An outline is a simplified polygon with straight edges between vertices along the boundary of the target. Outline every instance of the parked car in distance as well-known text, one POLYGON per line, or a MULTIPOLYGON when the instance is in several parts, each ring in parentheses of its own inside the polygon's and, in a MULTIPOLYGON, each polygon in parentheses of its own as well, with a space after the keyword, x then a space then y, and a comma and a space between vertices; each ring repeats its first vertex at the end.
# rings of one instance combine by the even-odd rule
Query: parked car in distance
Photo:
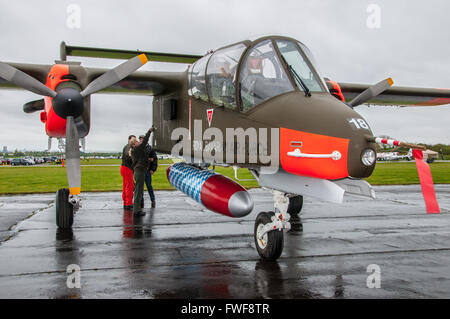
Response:
POLYGON ((34 160, 31 158, 24 158, 23 160, 29 164, 27 165, 34 165, 36 164, 34 160))
POLYGON ((32 165, 30 162, 24 159, 20 158, 14 158, 11 163, 12 166, 16 166, 23 165, 27 166, 32 165))
POLYGON ((34 160, 36 164, 40 164, 44 163, 44 159, 40 157, 35 157, 34 160))

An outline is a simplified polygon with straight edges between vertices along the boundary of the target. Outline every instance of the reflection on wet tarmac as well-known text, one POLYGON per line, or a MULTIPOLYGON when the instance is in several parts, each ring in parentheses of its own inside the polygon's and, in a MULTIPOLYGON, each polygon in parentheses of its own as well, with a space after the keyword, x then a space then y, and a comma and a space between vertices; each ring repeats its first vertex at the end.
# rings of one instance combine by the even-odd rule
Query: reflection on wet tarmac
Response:
POLYGON ((144 216, 134 216, 132 210, 128 210, 124 209, 123 212, 123 238, 133 238, 138 239, 151 237, 152 232, 151 225, 153 214, 152 212, 148 213, 144 216))
MULTIPOLYGON (((73 229, 57 229, 56 233, 55 250, 55 260, 58 269, 68 269, 69 265, 77 265, 81 267, 81 261, 82 251, 80 251, 79 243, 76 239, 73 229)), ((58 299, 76 299, 81 298, 81 288, 68 288, 68 282, 70 273, 66 273, 67 279, 60 278, 56 278, 55 283, 56 288, 51 297, 58 299)))
MULTIPOLYGON (((450 275, 447 268, 450 261, 450 186, 437 185, 436 190, 442 213, 434 216, 426 216, 419 185, 376 188, 379 199, 374 201, 352 199, 339 206, 306 199, 303 212, 304 231, 300 234, 285 234, 285 245, 282 257, 276 262, 265 262, 260 260, 255 250, 252 234, 256 212, 273 209, 267 192, 259 189, 250 191, 254 197, 255 211, 244 219, 232 219, 203 210, 199 205, 178 192, 157 192, 158 206, 155 210, 147 208, 145 216, 134 218, 132 212, 123 210, 120 193, 84 193, 82 209, 76 214, 73 230, 63 231, 57 230, 54 219, 54 206, 50 205, 19 224, 11 231, 12 235, 0 244, 0 298, 335 298, 450 298, 450 275), (366 270, 371 263, 381 266, 381 289, 369 289, 366 284, 368 274, 366 270), (81 268, 81 288, 67 288, 67 267, 73 263, 81 268)), ((28 210, 36 202, 36 209, 42 209, 34 194, 24 207, 28 210)), ((16 200, 27 203, 27 195, 16 200)), ((6 199, 12 208, 14 201, 12 197, 6 199)), ((18 216, 28 215, 25 211, 18 211, 18 216)))

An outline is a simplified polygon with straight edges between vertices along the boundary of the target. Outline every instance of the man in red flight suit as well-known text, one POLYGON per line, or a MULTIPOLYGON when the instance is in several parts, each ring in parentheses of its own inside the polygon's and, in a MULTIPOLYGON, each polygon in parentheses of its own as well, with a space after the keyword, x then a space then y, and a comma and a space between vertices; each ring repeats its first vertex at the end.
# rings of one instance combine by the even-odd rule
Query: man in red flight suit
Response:
POLYGON ((130 147, 136 140, 136 136, 130 135, 128 138, 128 144, 124 146, 122 156, 122 163, 120 168, 120 172, 122 176, 123 180, 123 184, 122 195, 124 205, 124 209, 131 210, 133 207, 134 178, 133 176, 132 159, 129 154, 130 147))

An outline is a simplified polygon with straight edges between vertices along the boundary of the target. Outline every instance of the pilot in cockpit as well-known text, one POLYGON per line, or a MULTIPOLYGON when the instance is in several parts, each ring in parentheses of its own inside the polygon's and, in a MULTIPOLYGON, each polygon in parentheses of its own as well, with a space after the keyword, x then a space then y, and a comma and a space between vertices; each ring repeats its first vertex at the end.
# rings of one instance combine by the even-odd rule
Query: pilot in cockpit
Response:
POLYGON ((247 58, 246 64, 246 68, 243 69, 241 77, 241 97, 244 110, 245 110, 263 101, 262 97, 259 96, 255 90, 255 86, 259 78, 260 81, 263 77, 263 60, 261 56, 254 51, 247 58))
POLYGON ((234 83, 235 67, 231 69, 231 65, 229 61, 222 57, 218 57, 213 61, 213 65, 211 66, 210 79, 211 94, 214 100, 220 101, 223 103, 230 104, 235 103, 235 87, 234 83))
POLYGON ((250 55, 247 59, 247 69, 249 74, 258 75, 262 76, 263 72, 263 62, 261 57, 255 54, 254 55, 250 55))

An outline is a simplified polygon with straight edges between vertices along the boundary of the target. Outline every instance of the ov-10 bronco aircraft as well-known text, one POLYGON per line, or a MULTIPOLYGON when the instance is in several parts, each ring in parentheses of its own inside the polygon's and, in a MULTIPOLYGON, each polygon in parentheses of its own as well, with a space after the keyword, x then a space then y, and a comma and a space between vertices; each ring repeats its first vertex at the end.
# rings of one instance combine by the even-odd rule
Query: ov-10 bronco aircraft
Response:
POLYGON ((249 193, 237 182, 208 169, 211 164, 244 168, 250 171, 261 186, 273 191, 274 210, 257 214, 254 230, 255 247, 263 259, 274 260, 281 256, 283 245, 283 230, 302 230, 299 214, 303 204, 303 196, 311 196, 327 201, 342 203, 344 193, 375 197, 371 186, 363 180, 371 175, 376 163, 376 143, 387 143, 421 150, 421 146, 378 138, 374 136, 367 121, 353 109, 364 103, 384 105, 417 106, 450 104, 450 90, 425 88, 392 87, 393 81, 389 78, 374 85, 339 83, 326 79, 320 74, 310 50, 302 43, 292 38, 280 36, 269 36, 240 42, 209 52, 205 55, 195 55, 93 48, 61 44, 60 59, 51 65, 12 63, 0 62, 0 88, 12 88, 19 87, 43 96, 43 99, 24 104, 25 113, 40 111, 40 117, 49 138, 65 139, 65 154, 69 189, 60 189, 56 195, 56 223, 59 228, 71 228, 73 221, 73 214, 79 207, 81 186, 80 159, 80 142, 90 131, 90 95, 96 93, 127 93, 153 96, 153 123, 155 130, 152 146, 156 151, 164 153, 178 153, 186 160, 167 168, 167 176, 170 183, 212 211, 232 217, 243 217, 253 211, 253 202, 249 193), (67 61, 67 56, 129 59, 112 70, 83 67, 79 62, 67 61), (181 72, 135 71, 148 61, 183 63, 188 66, 181 72))

